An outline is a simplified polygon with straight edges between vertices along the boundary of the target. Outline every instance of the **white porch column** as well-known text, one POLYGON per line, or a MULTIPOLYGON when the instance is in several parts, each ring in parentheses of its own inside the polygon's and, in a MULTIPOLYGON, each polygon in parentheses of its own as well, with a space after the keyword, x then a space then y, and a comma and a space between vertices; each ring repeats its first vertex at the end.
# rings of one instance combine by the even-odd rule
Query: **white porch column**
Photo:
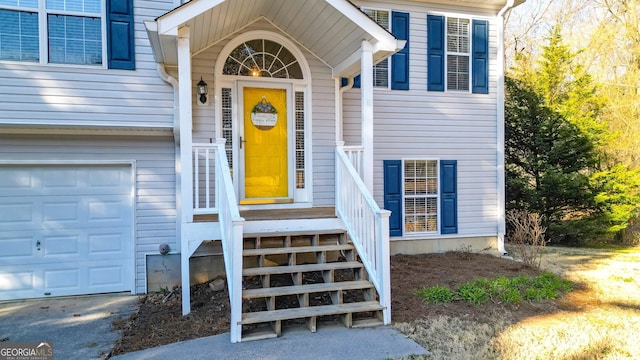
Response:
POLYGON ((188 26, 178 28, 177 48, 178 56, 178 98, 180 106, 179 110, 180 132, 179 138, 180 144, 180 180, 182 224, 181 229, 181 269, 182 291, 182 313, 186 316, 190 311, 190 285, 189 262, 190 253, 188 244, 189 240, 184 224, 193 222, 193 203, 192 144, 192 92, 191 69, 190 36, 188 26))
POLYGON ((368 190, 373 194, 373 56, 372 45, 366 40, 362 42, 361 51, 362 51, 361 58, 361 124, 362 128, 361 135, 361 141, 363 148, 363 156, 362 160, 363 172, 363 180, 368 190))

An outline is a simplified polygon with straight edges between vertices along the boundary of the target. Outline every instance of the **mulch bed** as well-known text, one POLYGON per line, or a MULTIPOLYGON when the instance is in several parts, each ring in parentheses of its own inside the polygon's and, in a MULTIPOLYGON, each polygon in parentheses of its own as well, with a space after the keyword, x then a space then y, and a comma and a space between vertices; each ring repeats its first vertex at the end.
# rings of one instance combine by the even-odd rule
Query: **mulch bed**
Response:
MULTIPOLYGON (((413 293, 422 286, 445 285, 454 289, 461 284, 481 277, 492 278, 500 276, 513 277, 524 275, 536 276, 540 273, 519 263, 485 254, 476 254, 464 252, 453 252, 443 254, 399 255, 391 257, 392 313, 393 322, 407 322, 417 319, 440 315, 458 316, 483 322, 490 322, 497 311, 508 314, 515 320, 556 310, 555 302, 546 302, 535 304, 524 303, 517 306, 493 303, 477 306, 459 301, 433 305, 425 303, 413 293)), ((122 336, 113 350, 113 355, 140 350, 165 344, 229 332, 229 302, 226 284, 222 290, 215 291, 206 283, 191 287, 192 313, 183 317, 181 313, 181 289, 177 287, 168 293, 154 293, 140 297, 140 310, 128 319, 114 321, 114 329, 122 331, 122 336)), ((298 300, 295 295, 279 301, 277 308, 298 307, 298 300)), ((290 285, 291 278, 273 276, 272 286, 290 285)), ((318 294, 309 300, 320 305, 331 300, 326 294, 318 294)), ((305 274, 305 282, 322 282, 321 274, 305 274)), ((264 300, 247 305, 254 310, 264 310, 264 300)), ((335 281, 348 280, 354 275, 348 273, 338 274, 335 281)), ((247 287, 260 286, 254 279, 246 283, 247 287)), ((345 302, 358 300, 354 298, 345 302)))

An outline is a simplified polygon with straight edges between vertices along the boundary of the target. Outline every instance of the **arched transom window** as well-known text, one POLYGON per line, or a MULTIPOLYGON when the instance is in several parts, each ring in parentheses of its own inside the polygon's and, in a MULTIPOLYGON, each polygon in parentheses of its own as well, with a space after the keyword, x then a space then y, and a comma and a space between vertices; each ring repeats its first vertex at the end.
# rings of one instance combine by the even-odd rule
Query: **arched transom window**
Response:
POLYGON ((233 50, 228 57, 224 65, 223 74, 228 75, 260 77, 292 79, 303 79, 303 75, 301 67, 295 56, 288 49, 276 42, 264 39, 257 39, 244 42, 233 50))

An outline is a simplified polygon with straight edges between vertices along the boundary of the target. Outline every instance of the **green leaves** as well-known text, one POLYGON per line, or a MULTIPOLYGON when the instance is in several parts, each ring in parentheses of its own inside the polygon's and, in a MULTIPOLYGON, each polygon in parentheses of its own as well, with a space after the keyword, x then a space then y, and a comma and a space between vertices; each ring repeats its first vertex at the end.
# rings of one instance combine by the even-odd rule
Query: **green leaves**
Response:
POLYGON ((424 301, 432 304, 456 301, 464 301, 477 305, 481 305, 490 301, 514 304, 518 304, 523 301, 538 302, 547 299, 556 299, 563 293, 571 291, 573 287, 572 283, 551 273, 544 273, 534 278, 523 276, 513 278, 499 277, 492 280, 481 278, 461 285, 455 293, 447 287, 438 285, 431 287, 425 287, 416 291, 416 295, 421 297, 424 301))
POLYGON ((551 30, 541 56, 536 62, 521 55, 518 60, 522 67, 513 68, 505 83, 505 154, 507 209, 525 209, 542 215, 549 240, 557 242, 585 242, 602 239, 625 228, 630 220, 640 210, 640 172, 621 165, 612 158, 606 147, 613 143, 614 134, 609 128, 608 120, 600 115, 608 100, 597 92, 599 85, 578 61, 576 55, 562 40, 560 27, 556 25, 551 30))

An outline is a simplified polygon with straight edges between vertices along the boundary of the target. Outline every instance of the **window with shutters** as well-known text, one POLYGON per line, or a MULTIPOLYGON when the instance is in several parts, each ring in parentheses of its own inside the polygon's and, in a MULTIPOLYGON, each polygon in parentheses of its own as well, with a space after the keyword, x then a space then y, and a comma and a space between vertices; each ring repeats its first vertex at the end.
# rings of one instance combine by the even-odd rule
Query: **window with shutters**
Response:
POLYGON ((403 221, 405 234, 419 233, 434 233, 438 232, 439 191, 439 181, 438 160, 404 160, 403 162, 403 208, 404 219, 403 221))
POLYGON ((446 72, 447 90, 455 90, 468 91, 470 87, 470 57, 471 53, 470 28, 470 20, 463 18, 446 17, 446 72))
POLYGON ((26 61, 40 63, 95 65, 103 65, 103 48, 104 38, 102 21, 103 5, 103 0, 0 0, 0 60, 26 61))
MULTIPOLYGON (((373 66, 373 81, 374 87, 385 88, 389 88, 389 57, 373 66)), ((382 27, 391 32, 390 11, 384 10, 370 9, 364 8, 361 10, 382 27)))

